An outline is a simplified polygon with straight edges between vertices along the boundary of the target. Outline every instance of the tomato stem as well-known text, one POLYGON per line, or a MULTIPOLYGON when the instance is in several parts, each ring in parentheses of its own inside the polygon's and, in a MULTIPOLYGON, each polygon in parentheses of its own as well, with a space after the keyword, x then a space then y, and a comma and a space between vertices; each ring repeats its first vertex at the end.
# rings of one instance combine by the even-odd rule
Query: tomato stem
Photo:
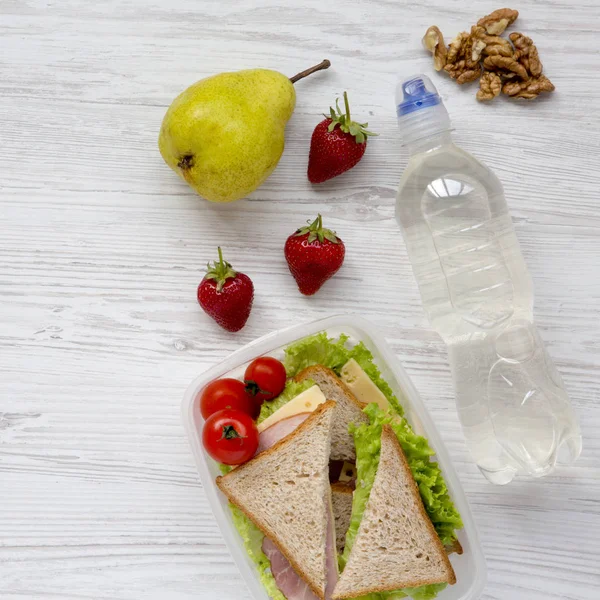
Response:
POLYGON ((246 393, 253 397, 259 394, 268 394, 269 392, 261 389, 259 385, 255 381, 249 380, 244 380, 245 387, 246 393))
POLYGON ((242 438, 245 436, 242 436, 236 431, 234 426, 232 425, 224 425, 223 428, 221 439, 231 439, 242 438))

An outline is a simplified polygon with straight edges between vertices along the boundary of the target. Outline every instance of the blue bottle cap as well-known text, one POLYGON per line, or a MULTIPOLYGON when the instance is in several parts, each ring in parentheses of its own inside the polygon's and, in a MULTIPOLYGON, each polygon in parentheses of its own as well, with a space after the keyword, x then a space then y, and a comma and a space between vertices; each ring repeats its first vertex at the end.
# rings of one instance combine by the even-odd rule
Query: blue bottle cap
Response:
MULTIPOLYGON (((422 74, 408 79, 401 84, 402 97, 401 101, 397 104, 397 113, 398 117, 426 108, 438 105, 442 103, 441 99, 436 89, 428 78, 422 74)), ((397 103, 400 99, 401 98, 397 98, 397 103)))

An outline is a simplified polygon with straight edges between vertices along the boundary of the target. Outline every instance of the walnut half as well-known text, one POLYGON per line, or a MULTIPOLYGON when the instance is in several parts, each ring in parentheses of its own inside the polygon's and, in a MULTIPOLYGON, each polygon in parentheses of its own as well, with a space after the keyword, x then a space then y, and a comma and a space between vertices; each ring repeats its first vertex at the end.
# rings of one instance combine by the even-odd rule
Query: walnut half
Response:
POLYGON ((423 46, 433 54, 434 60, 434 67, 438 72, 445 67, 447 60, 447 51, 442 33, 437 26, 430 26, 422 40, 423 46))
POLYGON ((511 25, 517 18, 519 14, 518 11, 506 8, 499 9, 480 19, 477 24, 478 25, 485 28, 486 32, 491 35, 499 35, 505 31, 507 27, 511 25))
POLYGON ((502 82, 501 78, 497 73, 490 71, 485 71, 481 77, 479 82, 480 88, 476 95, 477 100, 482 101, 492 100, 500 94, 502 90, 502 82))
POLYGON ((479 63, 471 66, 467 65, 467 62, 464 58, 454 63, 449 63, 443 68, 447 73, 461 85, 467 83, 474 81, 480 77, 481 73, 481 67, 479 63))
POLYGON ((447 58, 447 63, 453 63, 457 62, 463 51, 463 47, 468 39, 470 35, 466 32, 461 32, 451 41, 448 47, 447 58))
POLYGON ((483 65, 486 70, 490 70, 503 71, 513 73, 518 77, 523 80, 529 79, 529 76, 524 66, 511 57, 497 56, 487 56, 484 60, 483 65))
POLYGON ((541 61, 540 62, 538 51, 532 40, 528 37, 518 32, 510 33, 509 39, 510 38, 516 48, 515 57, 526 69, 533 77, 539 77, 541 74, 543 69, 541 61))
POLYGON ((507 81, 502 88, 502 92, 510 97, 526 99, 534 99, 541 93, 554 91, 555 87, 549 79, 544 75, 540 75, 539 77, 533 78, 526 81, 507 81))

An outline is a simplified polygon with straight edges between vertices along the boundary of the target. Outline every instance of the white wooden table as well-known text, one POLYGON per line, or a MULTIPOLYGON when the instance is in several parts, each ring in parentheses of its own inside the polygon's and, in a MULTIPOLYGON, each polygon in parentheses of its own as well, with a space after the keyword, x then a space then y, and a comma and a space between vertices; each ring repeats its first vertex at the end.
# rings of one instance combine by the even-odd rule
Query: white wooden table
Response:
POLYGON ((530 105, 500 100, 490 105, 477 104, 473 87, 463 89, 435 73, 419 41, 427 26, 436 23, 451 37, 500 4, 452 0, 410 1, 162 1, 4 0, 0 1, 0 596, 4 600, 200 600, 250 598, 209 511, 180 423, 179 406, 185 386, 196 375, 252 339, 287 325, 343 312, 360 313, 384 331, 427 403, 455 462, 479 527, 490 572, 484 600, 591 600, 600 597, 600 248, 599 183, 600 5, 597 0, 520 1, 518 29, 532 36, 558 92, 530 105), (488 485, 469 458, 456 415, 445 346, 428 326, 393 209, 395 191, 407 158, 396 132, 393 94, 398 75, 428 72, 444 96, 454 123, 458 143, 487 162, 502 179, 520 242, 536 286, 536 317, 546 343, 565 380, 582 425, 585 451, 575 466, 538 481, 519 480, 504 488, 488 485), (269 66, 290 75, 327 57, 333 68, 297 84, 298 106, 287 130, 287 149, 275 173, 250 199, 220 207, 201 200, 164 165, 155 145, 162 116, 174 95, 199 78, 225 70, 269 66), (348 90, 354 113, 382 135, 371 141, 363 162, 349 174, 313 189, 305 177, 309 137, 320 116, 343 90, 348 90), (343 271, 314 298, 302 298, 286 268, 282 250, 286 236, 319 210, 346 242, 347 256, 343 271), (194 294, 206 262, 215 258, 217 243, 223 246, 228 259, 254 279, 257 297, 249 323, 240 334, 225 334, 199 310, 194 294))

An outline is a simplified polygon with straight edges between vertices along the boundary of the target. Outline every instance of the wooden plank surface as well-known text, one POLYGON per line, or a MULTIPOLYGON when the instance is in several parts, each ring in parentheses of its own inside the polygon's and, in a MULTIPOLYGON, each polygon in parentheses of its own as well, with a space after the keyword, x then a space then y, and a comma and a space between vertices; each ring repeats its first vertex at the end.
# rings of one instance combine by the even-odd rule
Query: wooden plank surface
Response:
POLYGON ((337 313, 359 313, 382 329, 423 396, 455 462, 479 527, 490 573, 483 600, 593 600, 600 595, 600 327, 599 66, 600 5, 597 0, 520 2, 520 29, 533 37, 557 93, 528 105, 500 100, 486 107, 475 102, 473 87, 462 88, 435 74, 419 40, 427 27, 436 22, 450 37, 498 6, 488 2, 325 1, 161 1, 1 0, 0 11, 0 597, 4 600, 162 600, 250 598, 208 508, 180 423, 179 403, 190 379, 252 339, 285 326, 337 313), (394 194, 408 156, 397 135, 393 95, 397 77, 421 71, 430 74, 446 100, 460 145, 486 162, 503 181, 513 220, 536 287, 535 319, 570 392, 582 425, 585 450, 575 466, 538 481, 519 480, 504 488, 488 485, 469 458, 456 414, 445 346, 426 321, 399 228, 394 219, 394 194), (290 75, 326 57, 332 60, 332 69, 297 84, 298 105, 287 129, 287 150, 272 177, 248 199, 228 206, 213 206, 197 198, 163 163, 155 145, 162 116, 174 96, 197 79, 220 71, 269 66, 290 75), (380 132, 357 169, 314 189, 305 176, 309 137, 322 112, 347 88, 355 113, 380 132), (288 234, 319 210, 345 240, 348 252, 343 270, 314 298, 300 297, 285 264, 281 247, 288 234), (235 336, 219 330, 197 307, 194 291, 219 243, 231 261, 255 280, 256 301, 248 326, 235 336))

